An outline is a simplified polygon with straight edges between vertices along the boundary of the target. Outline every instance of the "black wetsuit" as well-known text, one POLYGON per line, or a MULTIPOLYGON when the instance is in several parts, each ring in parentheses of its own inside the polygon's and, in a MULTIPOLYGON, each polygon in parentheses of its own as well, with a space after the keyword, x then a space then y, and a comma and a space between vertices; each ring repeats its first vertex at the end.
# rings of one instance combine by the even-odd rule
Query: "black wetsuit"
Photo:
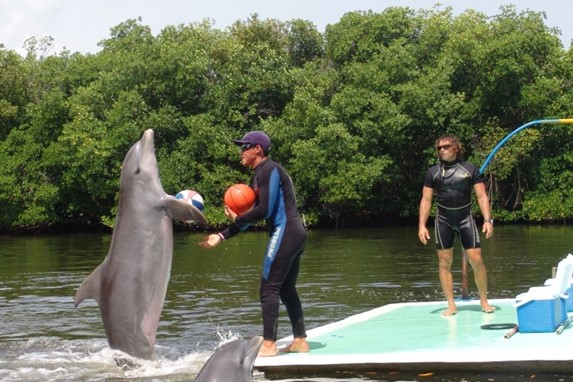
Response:
POLYGON ((471 197, 474 184, 483 183, 483 177, 476 166, 468 162, 457 160, 453 162, 441 162, 433 166, 427 171, 424 181, 424 186, 434 189, 437 196, 437 210, 435 222, 436 244, 438 249, 452 248, 456 231, 459 235, 464 249, 477 248, 481 246, 477 227, 471 212, 471 197))
POLYGON ((296 283, 299 270, 301 256, 306 244, 307 234, 298 214, 294 189, 291 178, 279 164, 268 158, 255 167, 251 186, 257 196, 255 207, 250 211, 237 217, 235 222, 222 232, 225 240, 246 229, 253 223, 264 219, 270 235, 270 239, 265 253, 260 291, 260 297, 263 321, 263 337, 267 340, 276 340, 278 323, 279 297, 284 303, 288 313, 294 337, 306 337, 303 315, 302 305, 296 290, 296 283))

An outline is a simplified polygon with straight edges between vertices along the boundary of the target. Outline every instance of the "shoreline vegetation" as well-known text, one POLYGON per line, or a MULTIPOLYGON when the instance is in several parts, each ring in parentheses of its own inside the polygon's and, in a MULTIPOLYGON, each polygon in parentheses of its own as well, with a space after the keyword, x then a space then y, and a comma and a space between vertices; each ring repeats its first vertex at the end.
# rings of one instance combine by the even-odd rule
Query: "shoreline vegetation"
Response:
MULTIPOLYGON (((465 145, 465 159, 479 166, 494 147, 509 131, 538 118, 573 118, 573 49, 562 46, 558 30, 545 25, 545 14, 529 11, 517 13, 514 6, 506 5, 493 18, 472 10, 454 16, 451 7, 415 10, 407 7, 390 7, 380 13, 361 11, 347 13, 320 33, 310 21, 295 19, 288 22, 259 18, 256 14, 223 30, 215 29, 211 21, 166 27, 156 35, 139 19, 128 20, 112 28, 99 53, 52 52, 50 36, 27 39, 25 57, 0 45, 0 233, 43 233, 111 230, 115 220, 121 164, 128 149, 148 127, 156 132, 156 151, 163 187, 172 195, 183 189, 194 189, 204 197, 210 228, 175 227, 179 229, 214 229, 227 223, 222 208, 223 193, 231 184, 248 181, 250 175, 241 167, 236 146, 231 142, 252 130, 264 130, 272 139, 271 157, 284 165, 293 178, 300 208, 308 228, 379 226, 416 224, 424 171, 437 161, 433 140, 445 133, 457 135, 465 145)), ((573 220, 573 126, 541 126, 517 134, 496 154, 484 173, 496 223, 539 224, 570 224, 573 220)), ((481 218, 474 202, 476 219, 481 218)))
MULTIPOLYGON (((4 231, 0 230, 0 235, 13 236, 29 236, 79 234, 113 234, 113 226, 101 225, 84 225, 70 224, 68 225, 56 225, 39 229, 8 230, 4 231)), ((316 231, 334 229, 344 230, 345 229, 362 229, 393 227, 410 227, 414 230, 417 230, 417 220, 411 219, 403 219, 398 221, 372 224, 366 224, 363 222, 336 227, 330 225, 307 227, 308 231, 316 231)), ((224 228, 228 224, 202 226, 173 221, 173 230, 177 233, 203 233, 208 234, 224 228)), ((558 222, 554 221, 540 222, 511 222, 496 223, 496 226, 502 225, 507 226, 566 226, 572 224, 573 221, 566 221, 558 222)), ((249 227, 249 231, 256 232, 264 232, 267 230, 261 225, 249 227)), ((433 217, 428 220, 428 227, 433 227, 433 217)), ((482 220, 476 216, 476 222, 481 226, 482 220)))

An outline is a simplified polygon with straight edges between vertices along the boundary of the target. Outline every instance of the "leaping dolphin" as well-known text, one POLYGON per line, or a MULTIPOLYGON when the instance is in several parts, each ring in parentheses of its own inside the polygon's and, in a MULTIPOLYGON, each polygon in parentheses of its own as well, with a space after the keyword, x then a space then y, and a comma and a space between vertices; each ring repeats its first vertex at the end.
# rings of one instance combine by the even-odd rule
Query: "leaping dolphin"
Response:
POLYGON ((223 345, 209 358, 200 371, 194 382, 251 382, 253 365, 263 341, 262 336, 254 337, 249 340, 236 340, 223 345))
POLYGON ((99 306, 108 342, 111 348, 118 349, 136 357, 147 359, 153 359, 157 329, 167 289, 171 269, 173 246, 172 219, 207 223, 204 215, 192 205, 165 193, 160 180, 155 153, 153 129, 145 130, 141 139, 131 147, 124 160, 121 170, 119 204, 109 252, 104 260, 84 281, 76 292, 74 303, 76 307, 86 298, 94 298, 99 306))

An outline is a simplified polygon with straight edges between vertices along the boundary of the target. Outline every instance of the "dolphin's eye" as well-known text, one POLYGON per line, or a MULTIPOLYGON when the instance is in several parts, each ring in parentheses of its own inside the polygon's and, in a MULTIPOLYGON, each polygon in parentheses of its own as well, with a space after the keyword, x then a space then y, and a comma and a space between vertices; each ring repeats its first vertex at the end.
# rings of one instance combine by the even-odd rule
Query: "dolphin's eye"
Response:
POLYGON ((140 168, 138 167, 135 171, 134 173, 137 175, 141 172, 140 168))

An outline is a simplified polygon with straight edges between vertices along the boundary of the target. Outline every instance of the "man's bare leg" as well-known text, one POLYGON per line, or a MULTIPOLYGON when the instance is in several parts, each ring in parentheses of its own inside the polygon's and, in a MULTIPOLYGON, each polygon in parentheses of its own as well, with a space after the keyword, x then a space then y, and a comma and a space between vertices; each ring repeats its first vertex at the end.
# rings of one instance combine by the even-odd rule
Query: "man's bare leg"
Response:
POLYGON ((453 277, 451 272, 451 268, 453 256, 453 248, 448 249, 443 249, 437 251, 439 262, 439 277, 444 294, 448 304, 448 308, 441 314, 445 317, 455 315, 457 312, 457 308, 455 304, 453 289, 453 277))
POLYGON ((468 256, 468 260, 474 272, 474 279, 479 293, 480 299, 480 303, 482 311, 486 313, 491 313, 495 311, 495 309, 489 303, 487 299, 487 271, 482 258, 480 248, 475 248, 466 250, 468 256))

